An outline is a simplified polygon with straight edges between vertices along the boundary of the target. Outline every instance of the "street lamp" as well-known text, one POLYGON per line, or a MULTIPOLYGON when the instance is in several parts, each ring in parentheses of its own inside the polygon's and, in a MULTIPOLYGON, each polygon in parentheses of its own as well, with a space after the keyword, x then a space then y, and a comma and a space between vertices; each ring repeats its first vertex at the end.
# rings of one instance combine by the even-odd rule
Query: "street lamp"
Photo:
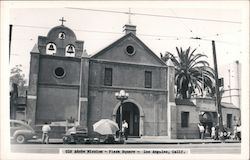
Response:
POLYGON ((127 100, 129 95, 129 94, 124 91, 125 90, 120 90, 120 92, 117 92, 115 93, 116 99, 120 100, 121 104, 120 105, 120 132, 119 137, 121 142, 122 140, 123 137, 122 136, 122 129, 121 131, 122 127, 122 109, 124 100, 127 100))

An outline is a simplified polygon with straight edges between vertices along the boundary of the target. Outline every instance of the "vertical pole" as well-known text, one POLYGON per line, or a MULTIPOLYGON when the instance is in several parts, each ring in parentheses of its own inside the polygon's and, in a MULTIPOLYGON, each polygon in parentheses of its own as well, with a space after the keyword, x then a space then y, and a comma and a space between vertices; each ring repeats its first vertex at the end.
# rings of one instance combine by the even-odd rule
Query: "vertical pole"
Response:
POLYGON ((229 75, 229 85, 228 90, 229 88, 229 93, 230 103, 232 103, 231 89, 231 73, 230 69, 228 69, 229 75))
POLYGON ((12 31, 12 29, 13 25, 11 23, 9 26, 9 61, 10 61, 11 47, 12 31))
POLYGON ((123 104, 123 100, 121 100, 120 111, 120 142, 122 139, 122 110, 123 104))
POLYGON ((78 118, 78 124, 76 125, 80 125, 81 119, 81 110, 82 96, 83 95, 82 92, 82 74, 83 60, 81 56, 81 62, 80 60, 81 65, 80 68, 81 66, 80 71, 79 88, 79 97, 78 104, 79 102, 78 107, 78 115, 77 120, 78 118))
POLYGON ((218 76, 217 61, 216 55, 215 42, 216 41, 212 40, 213 57, 214 63, 215 75, 215 79, 216 85, 215 83, 216 91, 216 106, 218 110, 219 126, 220 132, 223 132, 224 128, 223 130, 223 125, 222 114, 220 102, 221 99, 220 98, 219 83, 218 76))
POLYGON ((205 87, 204 86, 204 82, 203 71, 201 69, 202 82, 202 97, 205 97, 204 92, 205 87))

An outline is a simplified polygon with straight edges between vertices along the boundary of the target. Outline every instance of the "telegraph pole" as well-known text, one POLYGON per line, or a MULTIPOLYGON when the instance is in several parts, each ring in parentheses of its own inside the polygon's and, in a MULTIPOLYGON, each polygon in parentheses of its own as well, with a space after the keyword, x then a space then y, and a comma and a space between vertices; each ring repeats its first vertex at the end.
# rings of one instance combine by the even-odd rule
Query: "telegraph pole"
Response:
POLYGON ((215 42, 216 41, 212 40, 213 57, 214 62, 215 76, 215 80, 216 96, 216 106, 218 111, 219 125, 220 132, 223 132, 224 131, 223 124, 222 112, 221 107, 221 98, 219 88, 218 70, 217 67, 217 60, 216 55, 215 42))
POLYGON ((9 26, 9 61, 10 61, 11 47, 12 31, 12 29, 13 25, 11 23, 9 26))

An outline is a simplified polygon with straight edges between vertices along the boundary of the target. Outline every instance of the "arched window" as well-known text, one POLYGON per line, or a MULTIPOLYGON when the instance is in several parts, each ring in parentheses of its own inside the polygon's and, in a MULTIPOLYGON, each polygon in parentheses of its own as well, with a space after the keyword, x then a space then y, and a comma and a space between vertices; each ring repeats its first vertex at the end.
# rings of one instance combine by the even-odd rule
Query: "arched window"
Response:
POLYGON ((51 42, 47 44, 46 49, 46 54, 50 55, 54 55, 56 52, 57 48, 55 44, 51 42))
POLYGON ((65 56, 71 57, 75 57, 75 49, 74 45, 70 44, 66 46, 65 51, 65 56))

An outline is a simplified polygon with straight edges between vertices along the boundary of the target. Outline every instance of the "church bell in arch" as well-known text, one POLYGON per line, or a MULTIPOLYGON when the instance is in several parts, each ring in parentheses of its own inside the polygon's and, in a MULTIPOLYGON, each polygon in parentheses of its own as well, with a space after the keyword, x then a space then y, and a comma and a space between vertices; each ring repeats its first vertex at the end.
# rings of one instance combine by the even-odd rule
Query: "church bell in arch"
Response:
POLYGON ((70 54, 74 53, 74 51, 72 46, 71 44, 68 48, 67 53, 71 53, 70 54))
POLYGON ((52 44, 51 43, 48 49, 48 50, 53 51, 55 50, 52 44))

